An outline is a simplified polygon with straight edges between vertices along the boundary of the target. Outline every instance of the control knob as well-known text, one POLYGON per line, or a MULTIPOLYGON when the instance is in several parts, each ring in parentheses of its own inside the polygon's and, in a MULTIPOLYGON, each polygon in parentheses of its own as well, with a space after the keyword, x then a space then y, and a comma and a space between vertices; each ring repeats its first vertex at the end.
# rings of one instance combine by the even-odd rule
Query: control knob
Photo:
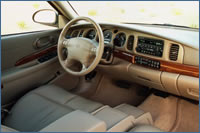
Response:
POLYGON ((141 47, 137 46, 139 47, 136 47, 136 51, 139 52, 141 52, 142 48, 141 50, 141 47))

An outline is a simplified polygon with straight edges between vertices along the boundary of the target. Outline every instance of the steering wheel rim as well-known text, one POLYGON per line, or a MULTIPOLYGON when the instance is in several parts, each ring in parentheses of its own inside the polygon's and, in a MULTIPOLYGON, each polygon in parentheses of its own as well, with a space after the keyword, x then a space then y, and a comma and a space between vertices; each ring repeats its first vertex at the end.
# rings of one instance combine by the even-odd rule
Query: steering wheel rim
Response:
POLYGON ((100 25, 90 18, 81 16, 75 18, 66 24, 61 33, 59 37, 57 49, 58 57, 60 63, 64 70, 69 73, 76 76, 82 76, 87 74, 94 70, 101 60, 104 49, 104 38, 102 30, 100 26, 100 25), (81 20, 87 21, 88 22, 92 24, 95 28, 97 32, 97 34, 99 38, 99 45, 96 41, 92 40, 94 41, 84 38, 80 37, 68 39, 65 38, 67 32, 70 28, 72 25, 81 20), (72 60, 76 60, 80 62, 82 65, 82 70, 79 72, 71 70, 68 66, 71 62, 72 64, 72 60), (67 48, 68 50, 68 55, 66 59, 64 59, 62 51, 63 51, 63 48, 67 48), (91 64, 90 62, 88 67, 88 62, 89 58, 93 58, 90 56, 94 56, 95 54, 95 57, 91 64), (81 43, 80 45, 78 44, 81 43), (84 49, 85 51, 82 50, 84 49))

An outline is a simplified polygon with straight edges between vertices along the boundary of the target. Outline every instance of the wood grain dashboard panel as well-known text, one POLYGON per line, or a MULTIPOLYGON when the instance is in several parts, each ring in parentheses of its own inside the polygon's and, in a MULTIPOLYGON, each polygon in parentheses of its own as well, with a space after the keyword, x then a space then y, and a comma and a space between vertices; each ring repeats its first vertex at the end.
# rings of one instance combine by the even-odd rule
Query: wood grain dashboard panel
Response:
MULTIPOLYGON (((193 66, 182 64, 170 62, 154 59, 148 57, 140 56, 142 57, 158 61, 160 62, 160 69, 156 69, 158 70, 168 72, 180 74, 189 76, 198 77, 199 79, 199 67, 193 66)), ((131 63, 136 64, 134 60, 134 59, 136 55, 134 55, 131 53, 126 52, 118 50, 114 50, 113 52, 114 56, 125 60, 131 63)), ((148 68, 153 69, 155 68, 148 67, 148 68)), ((148 66, 144 66, 142 67, 146 67, 148 66)), ((141 64, 140 66, 142 66, 141 64)))
POLYGON ((27 63, 34 60, 39 58, 40 57, 41 57, 46 54, 53 51, 57 50, 57 45, 55 45, 51 47, 46 49, 39 52, 34 53, 24 57, 19 60, 15 63, 15 66, 19 66, 27 63))
POLYGON ((161 65, 160 70, 163 71, 175 73, 186 75, 195 77, 199 77, 199 67, 193 66, 182 64, 175 63, 163 61, 160 61, 161 65))
POLYGON ((125 52, 118 50, 115 49, 113 52, 113 56, 116 57, 120 58, 129 62, 132 62, 133 56, 131 53, 125 52))

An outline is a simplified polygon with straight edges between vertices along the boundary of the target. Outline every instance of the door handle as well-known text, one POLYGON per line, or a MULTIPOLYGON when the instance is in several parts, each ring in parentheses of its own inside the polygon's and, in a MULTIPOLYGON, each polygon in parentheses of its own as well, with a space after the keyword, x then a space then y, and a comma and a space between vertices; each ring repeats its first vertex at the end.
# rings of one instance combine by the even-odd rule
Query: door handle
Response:
POLYGON ((33 43, 33 47, 36 49, 37 49, 51 45, 55 43, 55 38, 52 36, 45 36, 47 37, 43 37, 36 39, 37 40, 33 43))

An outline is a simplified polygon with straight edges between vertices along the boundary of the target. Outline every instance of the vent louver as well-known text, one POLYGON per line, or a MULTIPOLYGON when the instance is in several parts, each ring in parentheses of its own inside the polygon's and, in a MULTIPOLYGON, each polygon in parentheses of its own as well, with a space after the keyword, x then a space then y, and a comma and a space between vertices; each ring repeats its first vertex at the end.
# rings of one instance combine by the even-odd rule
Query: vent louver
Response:
POLYGON ((129 36, 127 45, 127 49, 131 51, 132 49, 133 51, 134 38, 134 36, 130 35, 132 36, 129 36))
POLYGON ((179 49, 179 45, 176 44, 172 44, 170 49, 170 53, 169 56, 170 60, 176 61, 178 57, 179 49))

